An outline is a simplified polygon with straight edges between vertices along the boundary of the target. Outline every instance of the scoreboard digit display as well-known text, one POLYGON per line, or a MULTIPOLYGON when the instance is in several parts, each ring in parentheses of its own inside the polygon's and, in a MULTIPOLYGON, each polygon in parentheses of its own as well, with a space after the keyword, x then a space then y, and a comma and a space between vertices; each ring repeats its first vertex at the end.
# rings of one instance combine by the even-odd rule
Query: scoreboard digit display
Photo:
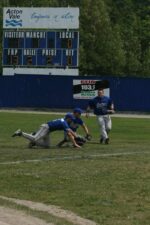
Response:
POLYGON ((8 66, 12 67, 17 66, 23 67, 24 66, 43 67, 41 66, 48 67, 57 67, 61 68, 70 67, 78 67, 78 47, 79 35, 78 31, 34 31, 30 30, 26 31, 20 31, 6 30, 3 34, 3 66, 8 66))

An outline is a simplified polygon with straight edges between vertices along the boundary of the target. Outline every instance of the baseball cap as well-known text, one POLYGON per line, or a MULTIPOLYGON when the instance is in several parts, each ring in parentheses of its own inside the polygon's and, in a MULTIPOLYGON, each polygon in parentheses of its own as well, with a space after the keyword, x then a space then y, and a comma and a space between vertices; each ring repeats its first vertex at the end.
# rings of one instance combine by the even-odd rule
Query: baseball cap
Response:
POLYGON ((72 113, 68 113, 65 115, 65 119, 69 119, 68 118, 73 120, 74 119, 74 115, 73 117, 72 113))
POLYGON ((80 108, 74 108, 73 112, 76 113, 82 114, 83 112, 84 111, 80 108))

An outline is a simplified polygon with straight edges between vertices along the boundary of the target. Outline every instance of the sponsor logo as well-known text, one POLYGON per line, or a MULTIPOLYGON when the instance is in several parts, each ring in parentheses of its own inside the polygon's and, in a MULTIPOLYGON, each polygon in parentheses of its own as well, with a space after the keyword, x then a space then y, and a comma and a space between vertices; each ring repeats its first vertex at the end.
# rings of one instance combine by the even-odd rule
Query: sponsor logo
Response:
POLYGON ((23 11, 18 9, 8 9, 6 12, 7 19, 5 21, 5 26, 7 27, 11 26, 12 27, 22 27, 22 21, 21 16, 23 11))

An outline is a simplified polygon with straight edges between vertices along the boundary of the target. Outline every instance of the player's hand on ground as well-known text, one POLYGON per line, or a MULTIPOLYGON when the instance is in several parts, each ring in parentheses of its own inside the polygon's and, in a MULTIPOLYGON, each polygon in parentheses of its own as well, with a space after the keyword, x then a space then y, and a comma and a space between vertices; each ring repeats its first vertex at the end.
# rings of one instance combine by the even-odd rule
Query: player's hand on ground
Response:
POLYGON ((81 148, 81 146, 77 144, 73 144, 75 145, 72 147, 77 148, 81 148))

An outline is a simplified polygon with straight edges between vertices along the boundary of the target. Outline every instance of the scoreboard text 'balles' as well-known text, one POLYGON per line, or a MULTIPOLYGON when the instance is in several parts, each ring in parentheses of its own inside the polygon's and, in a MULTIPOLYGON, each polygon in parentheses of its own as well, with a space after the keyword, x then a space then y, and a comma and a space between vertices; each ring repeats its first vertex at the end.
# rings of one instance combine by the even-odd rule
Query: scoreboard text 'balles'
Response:
POLYGON ((40 74, 63 75, 78 75, 79 35, 78 29, 79 25, 79 9, 77 8, 17 8, 18 12, 9 8, 4 8, 3 33, 3 75, 26 74, 40 74), (37 29, 31 28, 31 24, 32 24, 37 29), (24 19, 25 12, 29 14, 27 18, 27 14, 24 19), (53 12, 51 15, 49 11, 53 12), (47 23, 47 29, 45 28, 47 23))

